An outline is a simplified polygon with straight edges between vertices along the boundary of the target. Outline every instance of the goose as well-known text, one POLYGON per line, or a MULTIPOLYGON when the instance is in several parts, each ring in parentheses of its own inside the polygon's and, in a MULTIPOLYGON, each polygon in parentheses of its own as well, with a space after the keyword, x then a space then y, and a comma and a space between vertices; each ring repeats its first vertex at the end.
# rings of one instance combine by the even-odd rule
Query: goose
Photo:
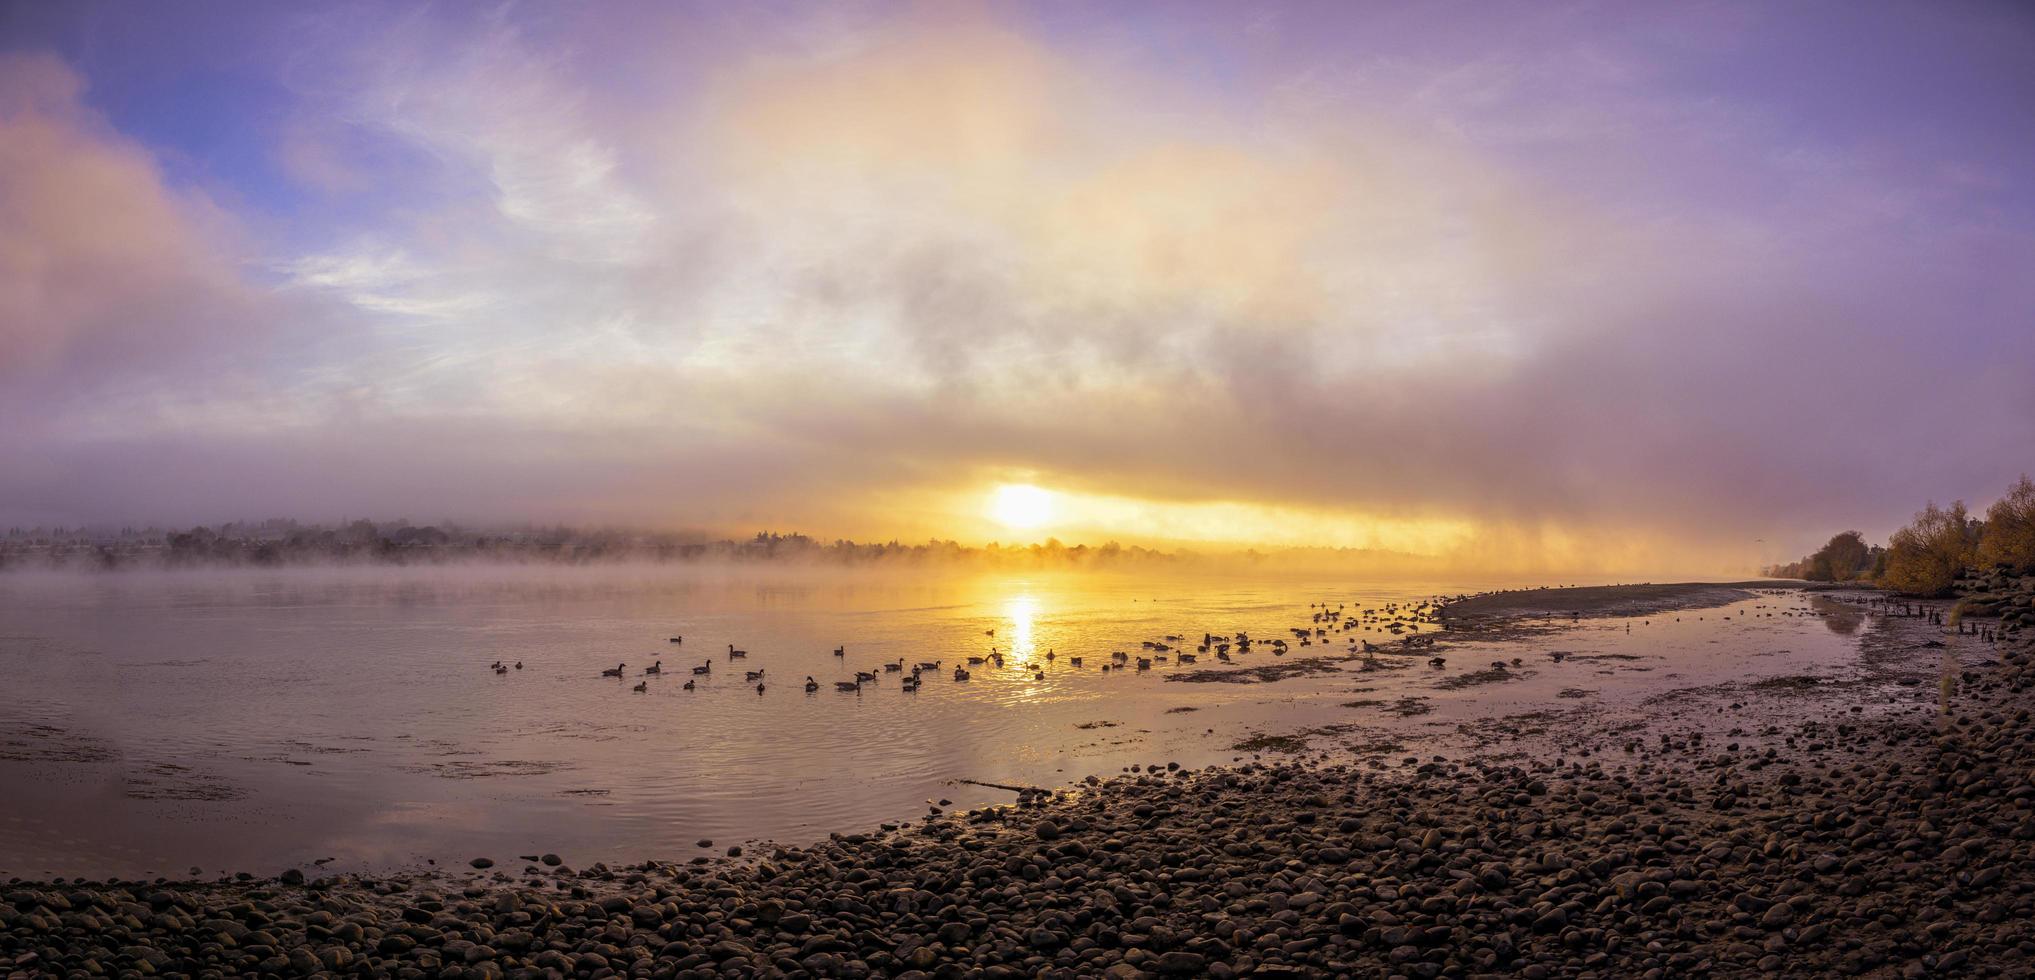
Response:
POLYGON ((1070 657, 1070 665, 1077 668, 1083 666, 1083 657, 1070 657))
POLYGON ((1445 666, 1447 660, 1443 657, 1437 656, 1430 659, 1428 663, 1432 666, 1439 668, 1445 666))
POLYGON ((809 675, 806 679, 805 686, 805 690, 809 693, 817 691, 821 685, 809 675))
POLYGON ((489 669, 494 670, 500 670, 503 666, 501 662, 498 660, 491 664, 489 669))
POLYGON ((710 673, 711 665, 710 659, 699 666, 692 668, 692 672, 696 675, 705 675, 710 673))
POLYGON ((661 675, 661 659, 650 667, 644 669, 644 674, 649 675, 661 675))
POLYGON ((508 673, 509 668, 499 665, 494 668, 494 672, 498 675, 502 675, 508 673))
POLYGON ((836 682, 836 687, 837 691, 859 693, 862 683, 858 680, 853 682, 836 682))
POLYGON ((1035 670, 1033 677, 1034 681, 1041 681, 1045 680, 1045 675, 1043 671, 1035 670))
POLYGON ((953 679, 956 681, 968 681, 971 673, 964 668, 957 666, 953 672, 953 679))
POLYGON ((914 692, 918 691, 922 683, 916 676, 903 681, 900 686, 900 690, 904 692, 914 692))
POLYGON ((756 694, 763 695, 765 691, 765 685, 760 682, 755 685, 756 694))
POLYGON ((636 693, 645 693, 647 690, 647 681, 641 681, 631 689, 636 693))
POLYGON ((1151 669, 1152 661, 1147 658, 1139 657, 1136 662, 1137 671, 1145 671, 1151 669))
POLYGON ((521 661, 517 661, 513 667, 517 670, 523 670, 523 664, 521 661))
POLYGON ((683 683, 683 689, 687 691, 691 691, 695 689, 695 681, 689 679, 683 683))
POLYGON ((746 681, 758 681, 763 679, 765 674, 765 670, 761 669, 745 672, 746 681))
POLYGON ((728 650, 730 659, 741 659, 746 658, 748 654, 746 650, 738 650, 732 644, 728 644, 728 650))
POLYGON ((902 672, 904 663, 903 657, 898 659, 895 663, 888 663, 884 665, 885 672, 902 672))
POLYGON ((623 669, 626 665, 625 663, 618 663, 617 667, 611 669, 603 670, 600 676, 607 677, 622 677, 623 669))
POLYGON ((845 646, 837 646, 833 651, 833 655, 837 657, 845 657, 845 646))
POLYGON ((668 639, 669 644, 682 644, 683 640, 683 636, 673 636, 668 639))
POLYGON ((996 631, 993 629, 985 630, 985 636, 996 636, 996 631))
POLYGON ((978 656, 971 656, 966 658, 968 665, 980 665, 985 662, 986 658, 978 656))
POLYGON ((936 660, 931 662, 921 662, 916 665, 918 669, 925 670, 938 670, 941 666, 941 662, 936 660))
POLYGON ((1197 662, 1197 655, 1183 653, 1178 656, 1178 662, 1182 664, 1191 664, 1197 662))
POLYGON ((858 682, 872 682, 876 680, 876 674, 872 672, 862 671, 857 671, 854 676, 858 682))
POLYGON ((1046 659, 1050 661, 1056 659, 1056 655, 1053 649, 1049 648, 1048 652, 1046 655, 1046 659))

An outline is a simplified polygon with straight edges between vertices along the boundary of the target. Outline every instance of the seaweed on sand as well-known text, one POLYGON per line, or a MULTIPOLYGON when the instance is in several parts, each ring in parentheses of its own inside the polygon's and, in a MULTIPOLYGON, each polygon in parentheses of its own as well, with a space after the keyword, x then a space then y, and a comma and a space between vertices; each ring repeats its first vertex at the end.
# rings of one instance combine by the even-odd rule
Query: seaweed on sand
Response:
POLYGON ((1513 671, 1496 667, 1491 667, 1482 670, 1448 676, 1437 683, 1437 689, 1453 691, 1486 684, 1506 682, 1531 673, 1526 671, 1513 671))
POLYGON ((1273 735, 1257 733, 1236 743, 1230 748, 1237 751, 1254 752, 1276 752, 1294 754, 1306 751, 1308 743, 1304 734, 1273 735))
POLYGON ((1223 669, 1206 669, 1174 674, 1167 677, 1168 681, 1199 683, 1269 683, 1294 677, 1309 676, 1341 672, 1340 664, 1356 657, 1340 658, 1315 657, 1287 660, 1253 666, 1223 669))

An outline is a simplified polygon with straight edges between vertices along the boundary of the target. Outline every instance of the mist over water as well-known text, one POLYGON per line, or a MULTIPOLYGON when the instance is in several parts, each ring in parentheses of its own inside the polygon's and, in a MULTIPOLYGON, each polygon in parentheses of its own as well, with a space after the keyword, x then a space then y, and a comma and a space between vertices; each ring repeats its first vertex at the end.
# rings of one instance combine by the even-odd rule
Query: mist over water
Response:
POLYGON ((1642 626, 1643 646, 1619 619, 1577 628, 1549 641, 1575 656, 1552 664, 1544 646, 1503 647, 1530 660, 1501 684, 1450 686, 1499 652, 1452 645, 1447 670, 1427 667, 1424 656, 1381 656, 1389 670, 1343 660, 1321 673, 1262 684, 1168 682, 1167 677, 1224 664, 1160 662, 1150 671, 1100 672, 1113 649, 1140 656, 1142 641, 1238 632, 1296 642, 1282 659, 1262 647, 1237 662, 1252 667, 1346 653, 1345 636, 1300 648, 1289 629, 1312 625, 1310 602, 1360 610, 1503 583, 1356 583, 1326 580, 1089 574, 972 575, 650 567, 470 569, 345 569, 0 577, 0 773, 12 800, 0 827, 0 873, 94 875, 276 870, 328 858, 333 871, 558 852, 573 864, 685 858, 755 838, 795 842, 920 816, 942 799, 957 807, 1010 800, 1008 791, 956 781, 1056 787, 1137 764, 1205 765, 1249 756, 1234 746, 1251 736, 1314 730, 1321 745, 1354 745, 1384 766, 1408 756, 1489 747, 1492 722, 1533 712, 1632 710, 1663 688, 1844 663, 1859 624, 1729 620, 1730 610, 1642 626), (882 664, 940 661, 913 695, 882 664), (994 647, 1007 657, 957 683, 951 668, 994 647), (859 694, 834 690, 857 669, 878 674, 859 694), (765 671, 761 695, 742 671, 765 671), (624 661, 623 679, 599 676, 624 661))

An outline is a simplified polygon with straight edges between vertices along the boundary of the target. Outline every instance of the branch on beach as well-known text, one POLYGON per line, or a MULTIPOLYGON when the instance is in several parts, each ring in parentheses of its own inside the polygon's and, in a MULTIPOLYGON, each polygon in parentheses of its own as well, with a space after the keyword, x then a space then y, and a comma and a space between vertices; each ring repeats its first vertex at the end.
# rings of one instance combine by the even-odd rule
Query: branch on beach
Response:
POLYGON ((1040 787, 1011 785, 967 779, 958 779, 951 781, 955 784, 970 785, 999 789, 1017 793, 1021 795, 1036 794, 1048 794, 1050 791, 1040 787))

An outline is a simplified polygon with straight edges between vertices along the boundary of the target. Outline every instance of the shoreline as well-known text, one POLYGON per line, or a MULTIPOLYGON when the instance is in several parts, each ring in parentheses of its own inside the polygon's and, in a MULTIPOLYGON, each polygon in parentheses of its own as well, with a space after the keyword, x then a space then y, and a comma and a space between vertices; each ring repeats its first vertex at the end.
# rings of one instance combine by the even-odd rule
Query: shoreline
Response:
POLYGON ((2013 869, 2035 861, 2035 799, 2025 689, 2035 676, 2029 647, 1954 645, 1965 658, 1950 724, 1934 717, 1941 632, 1917 620, 1890 620, 1874 651, 1910 697, 1870 715, 1857 686, 1691 691, 1732 730, 1577 731, 1527 759, 1433 761, 1380 773, 1353 760, 1146 771, 1048 795, 743 858, 572 870, 538 863, 522 874, 398 875, 196 883, 10 882, 0 892, 0 970, 70 972, 91 960, 107 970, 354 973, 407 968, 453 976, 629 973, 713 975, 730 966, 818 974, 983 975, 1435 975, 1499 970, 1524 975, 1642 976, 1698 970, 1815 972, 2028 970, 2035 939, 2013 869))
POLYGON ((1473 630, 1530 618, 1636 616, 1691 609, 1713 608, 1750 598, 1762 592, 1780 589, 1802 589, 1810 583, 1778 579, 1719 583, 1697 582, 1662 584, 1635 584, 1506 590, 1456 598, 1443 603, 1438 617, 1452 629, 1473 630))

